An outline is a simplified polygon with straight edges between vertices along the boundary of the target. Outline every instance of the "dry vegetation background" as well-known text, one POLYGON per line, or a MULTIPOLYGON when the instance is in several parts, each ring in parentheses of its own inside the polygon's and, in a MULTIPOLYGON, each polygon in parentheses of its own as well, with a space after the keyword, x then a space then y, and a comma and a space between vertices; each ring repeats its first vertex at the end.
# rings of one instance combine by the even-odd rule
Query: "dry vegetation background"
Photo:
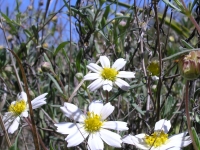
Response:
MULTIPOLYGON (((82 144, 74 148, 67 148, 65 138, 66 136, 56 133, 54 123, 68 120, 64 117, 59 108, 65 102, 72 102, 84 110, 92 100, 101 99, 105 101, 106 93, 101 89, 91 93, 87 88, 90 82, 82 82, 83 77, 88 72, 86 65, 92 62, 96 62, 102 54, 109 57, 112 62, 119 58, 123 58, 127 60, 125 70, 136 72, 136 78, 128 80, 131 86, 130 90, 125 92, 116 87, 110 92, 108 101, 112 103, 115 107, 115 112, 110 116, 114 120, 120 120, 128 123, 129 131, 120 133, 122 135, 130 133, 134 135, 140 133, 152 133, 156 121, 162 118, 171 120, 172 126, 169 134, 176 134, 187 130, 184 97, 186 80, 181 77, 179 73, 179 69, 177 64, 178 58, 184 50, 199 48, 200 46, 199 40, 200 36, 193 24, 184 12, 179 12, 167 5, 162 1, 142 1, 94 0, 76 0, 73 6, 70 1, 64 0, 48 0, 38 1, 37 6, 33 5, 34 1, 28 0, 29 4, 25 10, 21 11, 24 1, 15 0, 15 9, 1 12, 0 24, 1 30, 1 40, 3 44, 0 47, 0 110, 2 115, 7 111, 11 102, 16 99, 16 95, 20 92, 20 87, 13 68, 16 67, 23 89, 25 86, 17 58, 8 51, 11 50, 17 55, 22 64, 28 83, 29 93, 32 99, 41 94, 47 92, 47 104, 41 108, 34 111, 34 117, 38 132, 46 148, 52 150, 77 149, 85 149, 85 145, 82 144), (159 69, 158 73, 152 73, 148 70, 148 66, 153 61, 157 61, 159 65, 159 69), (155 80, 151 76, 155 74, 161 79, 155 80)), ((13 146, 9 149, 35 149, 33 141, 32 133, 26 122, 22 122, 20 129, 13 134, 9 136, 13 146)), ((199 107, 199 79, 190 81, 189 89, 190 109, 192 124, 198 134, 200 132, 199 107)), ((200 2, 197 0, 185 3, 190 12, 198 24, 200 20, 200 2)), ((4 133, 1 129, 0 136, 0 150, 8 149, 4 133)), ((122 149, 127 150, 137 149, 134 146, 123 144, 122 149)), ((184 149, 193 149, 191 145, 184 149)), ((114 148, 106 146, 109 150, 114 148)))

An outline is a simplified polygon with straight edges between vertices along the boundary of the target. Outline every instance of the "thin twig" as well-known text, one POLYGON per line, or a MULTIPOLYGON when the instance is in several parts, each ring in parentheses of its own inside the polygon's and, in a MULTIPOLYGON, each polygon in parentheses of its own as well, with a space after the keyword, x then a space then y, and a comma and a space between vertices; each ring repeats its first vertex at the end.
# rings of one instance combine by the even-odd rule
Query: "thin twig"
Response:
POLYGON ((159 62, 160 68, 159 79, 157 89, 157 111, 156 116, 157 114, 157 121, 160 120, 160 96, 162 85, 162 76, 161 78, 162 74, 162 54, 160 46, 160 31, 158 19, 157 3, 157 1, 154 1, 154 8, 156 23, 157 38, 156 45, 158 45, 154 48, 158 51, 159 55, 159 62))

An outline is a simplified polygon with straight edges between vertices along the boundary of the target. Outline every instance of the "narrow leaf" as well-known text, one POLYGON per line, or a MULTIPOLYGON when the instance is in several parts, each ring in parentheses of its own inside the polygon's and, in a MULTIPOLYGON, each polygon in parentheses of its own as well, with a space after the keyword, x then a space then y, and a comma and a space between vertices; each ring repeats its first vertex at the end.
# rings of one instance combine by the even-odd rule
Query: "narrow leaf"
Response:
POLYGON ((60 87, 56 80, 54 78, 51 74, 47 73, 47 74, 52 81, 53 81, 57 89, 60 93, 64 93, 63 92, 60 87))

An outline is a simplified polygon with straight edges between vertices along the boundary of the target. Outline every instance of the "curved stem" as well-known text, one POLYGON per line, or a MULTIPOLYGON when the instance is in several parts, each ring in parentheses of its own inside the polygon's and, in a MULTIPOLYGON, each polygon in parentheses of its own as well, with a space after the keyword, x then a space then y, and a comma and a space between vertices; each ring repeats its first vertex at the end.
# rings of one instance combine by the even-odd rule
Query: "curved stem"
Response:
POLYGON ((187 79, 186 83, 186 87, 185 100, 185 111, 187 120, 187 124, 190 137, 191 137, 193 146, 195 150, 198 150, 197 146, 194 139, 191 129, 191 123, 189 111, 189 82, 187 79))

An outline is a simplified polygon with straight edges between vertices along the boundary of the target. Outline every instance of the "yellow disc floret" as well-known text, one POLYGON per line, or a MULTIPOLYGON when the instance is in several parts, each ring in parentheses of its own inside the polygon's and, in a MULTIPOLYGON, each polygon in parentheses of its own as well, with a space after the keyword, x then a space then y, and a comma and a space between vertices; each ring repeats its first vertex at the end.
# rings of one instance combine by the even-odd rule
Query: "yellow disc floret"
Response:
POLYGON ((144 141, 145 141, 147 145, 155 147, 158 147, 164 144, 165 144, 165 143, 168 139, 168 134, 167 134, 162 131, 155 131, 154 133, 149 136, 150 135, 145 135, 144 141))
POLYGON ((119 73, 116 69, 112 68, 103 68, 103 69, 101 73, 102 78, 106 80, 107 79, 108 80, 115 81, 116 79, 117 74, 119 73))
POLYGON ((87 115, 86 119, 84 121, 84 127, 87 132, 93 133, 99 131, 103 124, 103 122, 101 120, 101 116, 100 116, 96 114, 93 113, 95 112, 88 112, 87 115))
POLYGON ((9 107, 8 111, 11 112, 12 112, 17 116, 19 116, 26 108, 26 102, 23 100, 19 100, 21 101, 16 101, 16 103, 15 104, 11 104, 9 107))

